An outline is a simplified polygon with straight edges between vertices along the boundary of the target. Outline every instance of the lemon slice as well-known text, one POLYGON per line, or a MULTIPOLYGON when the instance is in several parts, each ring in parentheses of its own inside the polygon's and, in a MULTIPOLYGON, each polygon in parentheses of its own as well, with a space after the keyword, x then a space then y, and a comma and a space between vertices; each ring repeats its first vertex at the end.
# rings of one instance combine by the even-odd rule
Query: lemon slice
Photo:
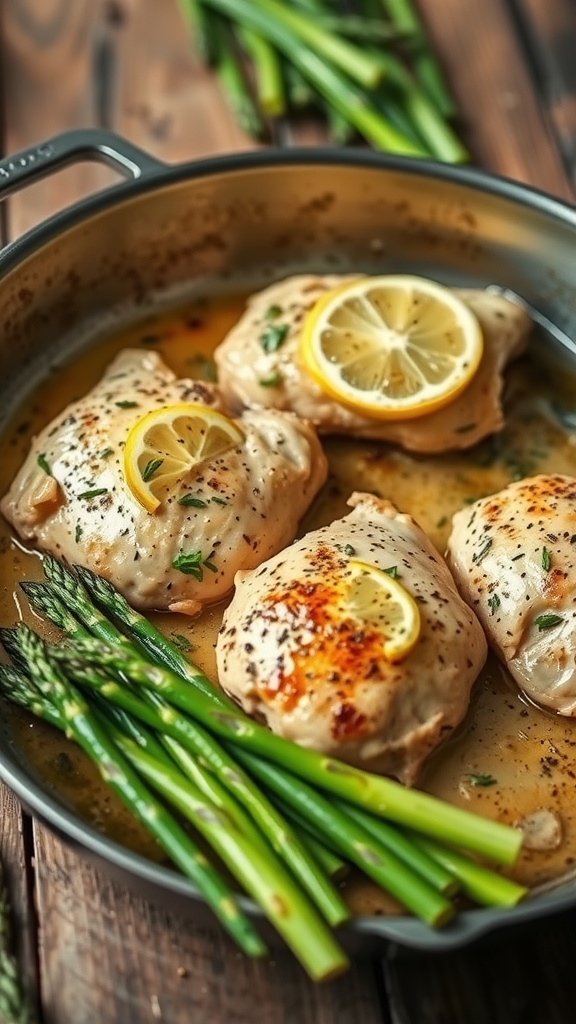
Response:
POLYGON ((350 560, 346 606, 348 612, 365 623, 369 623, 378 629, 385 638, 383 648, 384 656, 391 661, 399 661, 405 658, 417 642, 420 632, 421 624, 420 611, 414 599, 402 585, 389 574, 373 565, 357 560, 350 560))
POLYGON ((194 403, 181 403, 152 410, 137 420, 128 433, 123 454, 124 476, 128 487, 138 502, 150 513, 155 512, 163 500, 175 493, 192 468, 204 461, 211 460, 229 449, 242 443, 245 436, 234 422, 210 407, 194 403))
POLYGON ((481 328, 470 308, 449 289, 435 282, 416 276, 396 275, 364 278, 344 284, 322 296, 310 311, 304 323, 300 344, 300 352, 305 367, 326 393, 359 414, 379 419, 404 419, 422 416, 451 402, 472 380, 482 358, 483 344, 481 328))

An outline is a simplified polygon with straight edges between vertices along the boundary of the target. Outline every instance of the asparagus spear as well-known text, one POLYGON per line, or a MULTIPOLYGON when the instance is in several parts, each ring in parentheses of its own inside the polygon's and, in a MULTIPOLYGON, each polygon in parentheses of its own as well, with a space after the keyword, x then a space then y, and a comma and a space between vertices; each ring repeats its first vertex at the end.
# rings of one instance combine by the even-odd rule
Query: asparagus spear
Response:
MULTIPOLYGON (((204 728, 194 721, 181 715, 155 695, 143 691, 148 703, 94 668, 74 664, 75 681, 98 690, 104 696, 157 731, 177 741, 176 747, 170 747, 181 768, 185 767, 189 777, 194 773, 194 763, 187 758, 186 751, 194 754, 196 783, 199 775, 205 776, 202 766, 207 765, 217 781, 204 777, 204 789, 219 789, 221 800, 226 801, 225 787, 237 798, 228 809, 232 817, 238 819, 235 806, 237 800, 249 813, 278 855, 285 861, 327 919, 335 925, 350 917, 348 909, 326 875, 293 828, 225 748, 204 728)), ((103 636, 138 656, 131 644, 97 609, 93 608, 87 594, 71 573, 51 561, 47 567, 53 578, 60 581, 59 591, 75 597, 75 607, 98 635, 103 636)), ((87 633, 55 596, 39 583, 25 585, 23 589, 34 606, 43 610, 53 622, 63 628, 78 641, 87 633)), ((17 658, 12 630, 0 630, 0 636, 5 647, 17 658)), ((54 651, 55 656, 67 655, 62 651, 54 651)), ((253 830, 248 822, 246 828, 253 830)))
POLYGON ((251 61, 255 84, 256 99, 259 107, 266 116, 275 118, 283 116, 286 112, 286 104, 280 57, 270 42, 258 33, 244 26, 240 26, 238 30, 239 39, 251 61))
POLYGON ((411 62, 417 77, 433 102, 443 116, 450 118, 455 115, 455 105, 447 86, 440 66, 427 44, 424 27, 410 0, 382 0, 382 5, 390 20, 399 32, 410 33, 416 41, 413 45, 411 62))
POLYGON ((235 51, 229 27, 219 14, 210 10, 203 13, 207 19, 214 49, 214 69, 233 115, 241 129, 249 135, 256 137, 262 136, 264 128, 260 114, 249 88, 239 54, 235 51))
POLYGON ((170 813, 147 789, 129 763, 120 753, 77 689, 70 684, 58 667, 47 656, 45 644, 32 630, 20 623, 19 629, 20 653, 27 663, 36 687, 59 715, 67 733, 73 737, 97 765, 104 779, 156 839, 169 856, 196 885, 220 921, 242 949, 251 956, 263 956, 266 952, 266 948, 251 922, 238 905, 237 899, 215 869, 170 813))
POLYGON ((24 992, 17 964, 12 951, 12 943, 9 899, 2 865, 0 863, 0 1019, 3 1024, 33 1024, 35 1016, 24 992))
POLYGON ((405 137, 391 125, 372 107, 366 103, 366 94, 354 85, 353 79, 369 87, 381 78, 384 72, 382 62, 366 52, 324 32, 295 11, 289 11, 274 0, 203 0, 206 4, 233 20, 254 29, 271 42, 331 105, 348 120, 373 145, 390 151, 416 156, 427 155, 423 149, 405 137), (311 41, 310 31, 314 37, 314 50, 303 43, 304 35, 295 33, 295 18, 307 25, 307 40, 311 41), (330 46, 331 58, 318 44, 318 39, 336 39, 339 58, 335 60, 335 50, 330 46), (334 63, 345 70, 345 74, 340 73, 334 63))
POLYGON ((460 808, 447 804, 423 792, 411 790, 389 779, 365 772, 287 741, 250 719, 238 709, 219 709, 202 693, 193 691, 172 671, 146 662, 123 650, 118 650, 96 640, 78 641, 74 656, 125 674, 133 683, 153 689, 175 706, 187 712, 236 747, 259 755, 319 787, 372 812, 431 836, 481 854, 505 864, 514 863, 522 843, 522 835, 519 830, 482 818, 460 808))

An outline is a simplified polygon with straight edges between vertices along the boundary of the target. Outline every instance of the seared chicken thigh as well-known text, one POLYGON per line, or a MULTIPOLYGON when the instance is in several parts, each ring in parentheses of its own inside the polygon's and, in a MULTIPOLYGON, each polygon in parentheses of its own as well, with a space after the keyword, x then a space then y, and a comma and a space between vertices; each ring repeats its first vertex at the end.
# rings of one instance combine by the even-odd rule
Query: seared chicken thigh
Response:
POLYGON ((152 515, 134 498, 124 479, 122 451, 131 426, 149 410, 186 401, 220 408, 218 388, 198 381, 177 378, 156 353, 126 349, 108 367, 101 381, 87 394, 67 408, 34 439, 31 450, 0 507, 21 538, 69 562, 81 564, 112 580, 134 606, 196 614, 204 604, 216 601, 232 589, 235 571, 253 567, 292 541, 297 522, 326 478, 327 464, 313 428, 293 415, 272 410, 246 413, 238 422, 244 434, 243 443, 192 467, 181 481, 182 494, 190 496, 191 504, 182 504, 175 493, 152 515))
POLYGON ((215 352, 222 395, 231 409, 270 407, 290 410, 308 419, 324 434, 338 433, 393 442, 413 452, 431 453, 468 448, 503 427, 501 400, 504 368, 524 350, 531 326, 529 318, 519 307, 502 297, 479 290, 454 290, 470 307, 480 323, 484 339, 484 351, 480 366, 469 386, 450 405, 415 419, 393 420, 368 418, 354 412, 325 394, 300 363, 298 352, 299 336, 306 313, 327 290, 353 277, 302 275, 281 281, 252 296, 244 315, 215 352), (274 351, 267 351, 261 340, 271 328, 280 328, 283 336, 281 344, 274 351), (270 320, 271 309, 276 315, 270 320))
POLYGON ((237 573, 233 600, 226 612, 216 647, 220 684, 249 713, 265 720, 272 730, 304 746, 333 755, 358 766, 393 775, 408 784, 414 783, 424 759, 461 721, 468 706, 471 688, 484 662, 487 648, 484 634, 474 614, 460 598, 447 567, 412 517, 399 513, 391 503, 368 494, 355 493, 349 502, 353 510, 344 518, 309 534, 253 571, 237 573), (420 617, 420 634, 405 656, 395 659, 385 655, 385 639, 371 618, 359 616, 347 598, 352 558, 389 572, 417 603, 420 617))
POLYGON ((460 592, 477 614, 493 647, 519 686, 535 702, 567 716, 576 716, 576 478, 558 475, 540 475, 513 483, 500 492, 479 501, 455 514, 448 549, 448 558, 460 592))

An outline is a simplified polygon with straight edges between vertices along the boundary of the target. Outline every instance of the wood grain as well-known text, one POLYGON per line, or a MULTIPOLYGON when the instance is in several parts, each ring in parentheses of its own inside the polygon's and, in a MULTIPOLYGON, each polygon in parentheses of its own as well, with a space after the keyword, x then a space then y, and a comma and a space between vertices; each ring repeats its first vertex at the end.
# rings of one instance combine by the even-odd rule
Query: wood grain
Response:
POLYGON ((379 1001, 370 963, 359 963, 345 977, 324 987, 311 984, 289 954, 281 953, 272 960, 255 963, 240 955, 219 929, 205 929, 167 913, 133 896, 98 872, 39 825, 36 829, 40 958, 44 988, 44 1011, 47 1024, 140 1024, 158 1019, 171 1024, 192 1020, 195 1024, 253 1024, 255 1013, 269 1024, 348 1024, 355 1018, 365 1024, 378 1024, 381 1020, 379 1001))
POLYGON ((518 12, 528 36, 543 95, 553 123, 575 192, 576 188, 576 15, 573 0, 547 0, 545 5, 539 0, 516 0, 518 12))
POLYGON ((7 787, 0 783, 0 857, 11 906, 11 919, 14 941, 14 950, 24 987, 28 994, 31 1005, 36 1005, 39 997, 39 985, 37 969, 37 947, 36 918, 32 886, 31 841, 31 821, 7 787))
MULTIPOLYGON (((463 130, 476 163, 493 172, 530 184, 562 198, 571 199, 573 193, 548 121, 536 94, 530 72, 517 35, 509 6, 502 0, 485 0, 480 4, 467 0, 419 0, 419 4, 461 112, 463 130)), ((538 0, 543 17, 547 17, 548 5, 538 0)))

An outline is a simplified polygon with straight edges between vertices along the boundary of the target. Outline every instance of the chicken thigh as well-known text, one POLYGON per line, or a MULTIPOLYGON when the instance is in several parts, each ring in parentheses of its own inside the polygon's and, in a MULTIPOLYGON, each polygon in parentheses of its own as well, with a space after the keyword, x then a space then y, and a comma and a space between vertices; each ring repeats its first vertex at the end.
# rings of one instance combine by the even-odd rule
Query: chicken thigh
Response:
POLYGON ((163 502, 155 514, 148 513, 132 494, 124 479, 122 451, 129 429, 146 411, 187 401, 220 408, 218 389, 213 385, 175 377, 157 353, 126 349, 108 367, 102 379, 90 392, 67 408, 34 439, 31 450, 0 505, 1 511, 22 538, 71 563, 81 564, 112 580, 134 606, 193 614, 230 592, 236 570, 254 567, 293 540, 297 523, 326 477, 327 463, 313 428, 293 415, 273 410, 246 412, 238 422, 244 434, 243 442, 216 456, 193 465, 181 485, 192 501, 185 505, 174 496, 163 502))
POLYGON ((311 533, 253 571, 237 573, 233 600, 226 611, 216 647, 220 684, 249 713, 267 722, 272 730, 304 746, 330 754, 355 765, 394 776, 412 785, 426 756, 459 724, 467 710, 471 688, 484 662, 487 649, 484 634, 474 614, 460 598, 447 567, 412 517, 399 513, 390 502, 357 492, 348 500, 353 510, 346 517, 311 533), (405 656, 395 659, 385 656, 385 637, 369 617, 359 617, 346 598, 352 558, 388 572, 417 603, 420 619, 420 635, 405 656))
POLYGON ((215 356, 223 398, 231 409, 270 407, 291 410, 308 419, 324 434, 338 433, 393 442, 410 451, 428 453, 469 448, 485 437, 501 429, 504 421, 501 402, 504 368, 524 350, 532 323, 525 312, 505 298, 480 290, 455 290, 477 317, 483 332, 484 351, 480 366, 469 386, 449 405, 416 419, 396 420, 374 419, 359 415, 325 394, 300 363, 298 352, 299 336, 306 313, 327 290, 353 278, 349 277, 304 275, 287 278, 254 295, 249 302, 246 312, 216 351, 215 356), (281 332, 272 336, 282 340, 272 352, 263 340, 274 329, 281 332))
POLYGON ((567 716, 576 716, 576 479, 560 475, 540 475, 513 483, 500 492, 479 501, 455 514, 448 546, 448 559, 461 594, 479 617, 489 641, 523 692, 536 703, 567 716))

